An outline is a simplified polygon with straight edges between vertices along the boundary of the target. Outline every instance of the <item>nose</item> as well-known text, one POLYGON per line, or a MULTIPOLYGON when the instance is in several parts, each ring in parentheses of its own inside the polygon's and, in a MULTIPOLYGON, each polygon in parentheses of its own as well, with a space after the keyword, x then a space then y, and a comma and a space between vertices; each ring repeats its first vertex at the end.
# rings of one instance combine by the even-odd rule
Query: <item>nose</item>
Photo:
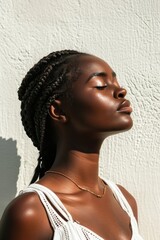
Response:
POLYGON ((118 99, 123 98, 125 97, 127 93, 126 89, 122 88, 124 87, 120 87, 116 89, 114 93, 114 97, 118 99))

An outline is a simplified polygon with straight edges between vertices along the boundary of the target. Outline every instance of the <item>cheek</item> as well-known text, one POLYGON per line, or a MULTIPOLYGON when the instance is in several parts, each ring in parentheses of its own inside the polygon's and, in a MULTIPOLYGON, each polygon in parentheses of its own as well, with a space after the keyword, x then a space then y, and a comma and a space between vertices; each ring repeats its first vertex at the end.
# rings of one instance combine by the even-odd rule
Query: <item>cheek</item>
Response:
POLYGON ((85 95, 83 91, 83 96, 79 93, 77 97, 73 98, 73 100, 70 114, 70 118, 71 126, 75 129, 82 131, 86 130, 93 131, 107 132, 118 131, 122 131, 127 130, 131 128, 133 123, 131 118, 130 115, 122 113, 117 112, 118 105, 117 100, 112 97, 111 95, 107 94, 104 95, 100 93, 92 94, 91 95, 89 91, 87 95, 86 93, 85 95))
POLYGON ((88 93, 86 97, 86 95, 80 98, 75 98, 73 101, 73 106, 71 115, 73 116, 74 121, 75 121, 80 124, 86 124, 87 126, 94 127, 101 127, 105 126, 110 123, 113 119, 113 115, 115 114, 116 110, 116 106, 114 101, 108 96, 103 96, 102 94, 98 94, 98 93, 93 95, 88 93))

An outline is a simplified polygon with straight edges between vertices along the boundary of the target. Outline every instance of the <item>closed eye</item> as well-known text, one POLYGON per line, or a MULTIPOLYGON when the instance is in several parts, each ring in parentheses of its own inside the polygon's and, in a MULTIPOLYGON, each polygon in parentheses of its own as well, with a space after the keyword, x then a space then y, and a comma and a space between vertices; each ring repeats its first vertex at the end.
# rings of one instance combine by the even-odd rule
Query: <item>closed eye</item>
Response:
POLYGON ((101 86, 97 86, 94 88, 101 90, 102 90, 108 87, 106 86, 108 85, 105 85, 101 86))

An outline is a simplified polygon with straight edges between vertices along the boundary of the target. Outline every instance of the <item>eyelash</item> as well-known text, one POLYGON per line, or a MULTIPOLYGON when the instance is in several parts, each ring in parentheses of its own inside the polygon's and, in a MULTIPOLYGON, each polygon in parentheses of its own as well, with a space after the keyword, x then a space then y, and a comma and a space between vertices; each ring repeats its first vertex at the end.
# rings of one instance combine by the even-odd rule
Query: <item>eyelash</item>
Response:
POLYGON ((106 86, 108 85, 103 85, 105 86, 97 86, 94 88, 100 89, 98 90, 102 90, 108 87, 106 86))

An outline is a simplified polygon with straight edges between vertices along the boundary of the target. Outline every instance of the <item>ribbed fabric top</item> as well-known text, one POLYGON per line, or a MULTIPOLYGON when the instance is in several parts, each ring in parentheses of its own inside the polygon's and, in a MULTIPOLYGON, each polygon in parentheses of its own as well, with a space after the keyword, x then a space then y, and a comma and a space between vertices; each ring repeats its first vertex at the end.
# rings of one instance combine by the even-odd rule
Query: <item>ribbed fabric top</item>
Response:
MULTIPOLYGON (((76 222, 72 217, 65 207, 56 194, 46 187, 43 186, 35 183, 30 185, 27 189, 21 192, 21 193, 30 192, 35 192, 38 194, 41 201, 45 209, 49 219, 52 227, 54 230, 54 235, 53 240, 104 240, 104 239, 86 227, 76 222)), ((126 211, 130 218, 130 220, 132 231, 132 235, 131 240, 143 240, 139 233, 138 228, 137 222, 135 218, 132 210, 128 202, 116 184, 109 180, 103 179, 108 186, 109 186, 118 202, 119 202, 123 210, 126 211)))

